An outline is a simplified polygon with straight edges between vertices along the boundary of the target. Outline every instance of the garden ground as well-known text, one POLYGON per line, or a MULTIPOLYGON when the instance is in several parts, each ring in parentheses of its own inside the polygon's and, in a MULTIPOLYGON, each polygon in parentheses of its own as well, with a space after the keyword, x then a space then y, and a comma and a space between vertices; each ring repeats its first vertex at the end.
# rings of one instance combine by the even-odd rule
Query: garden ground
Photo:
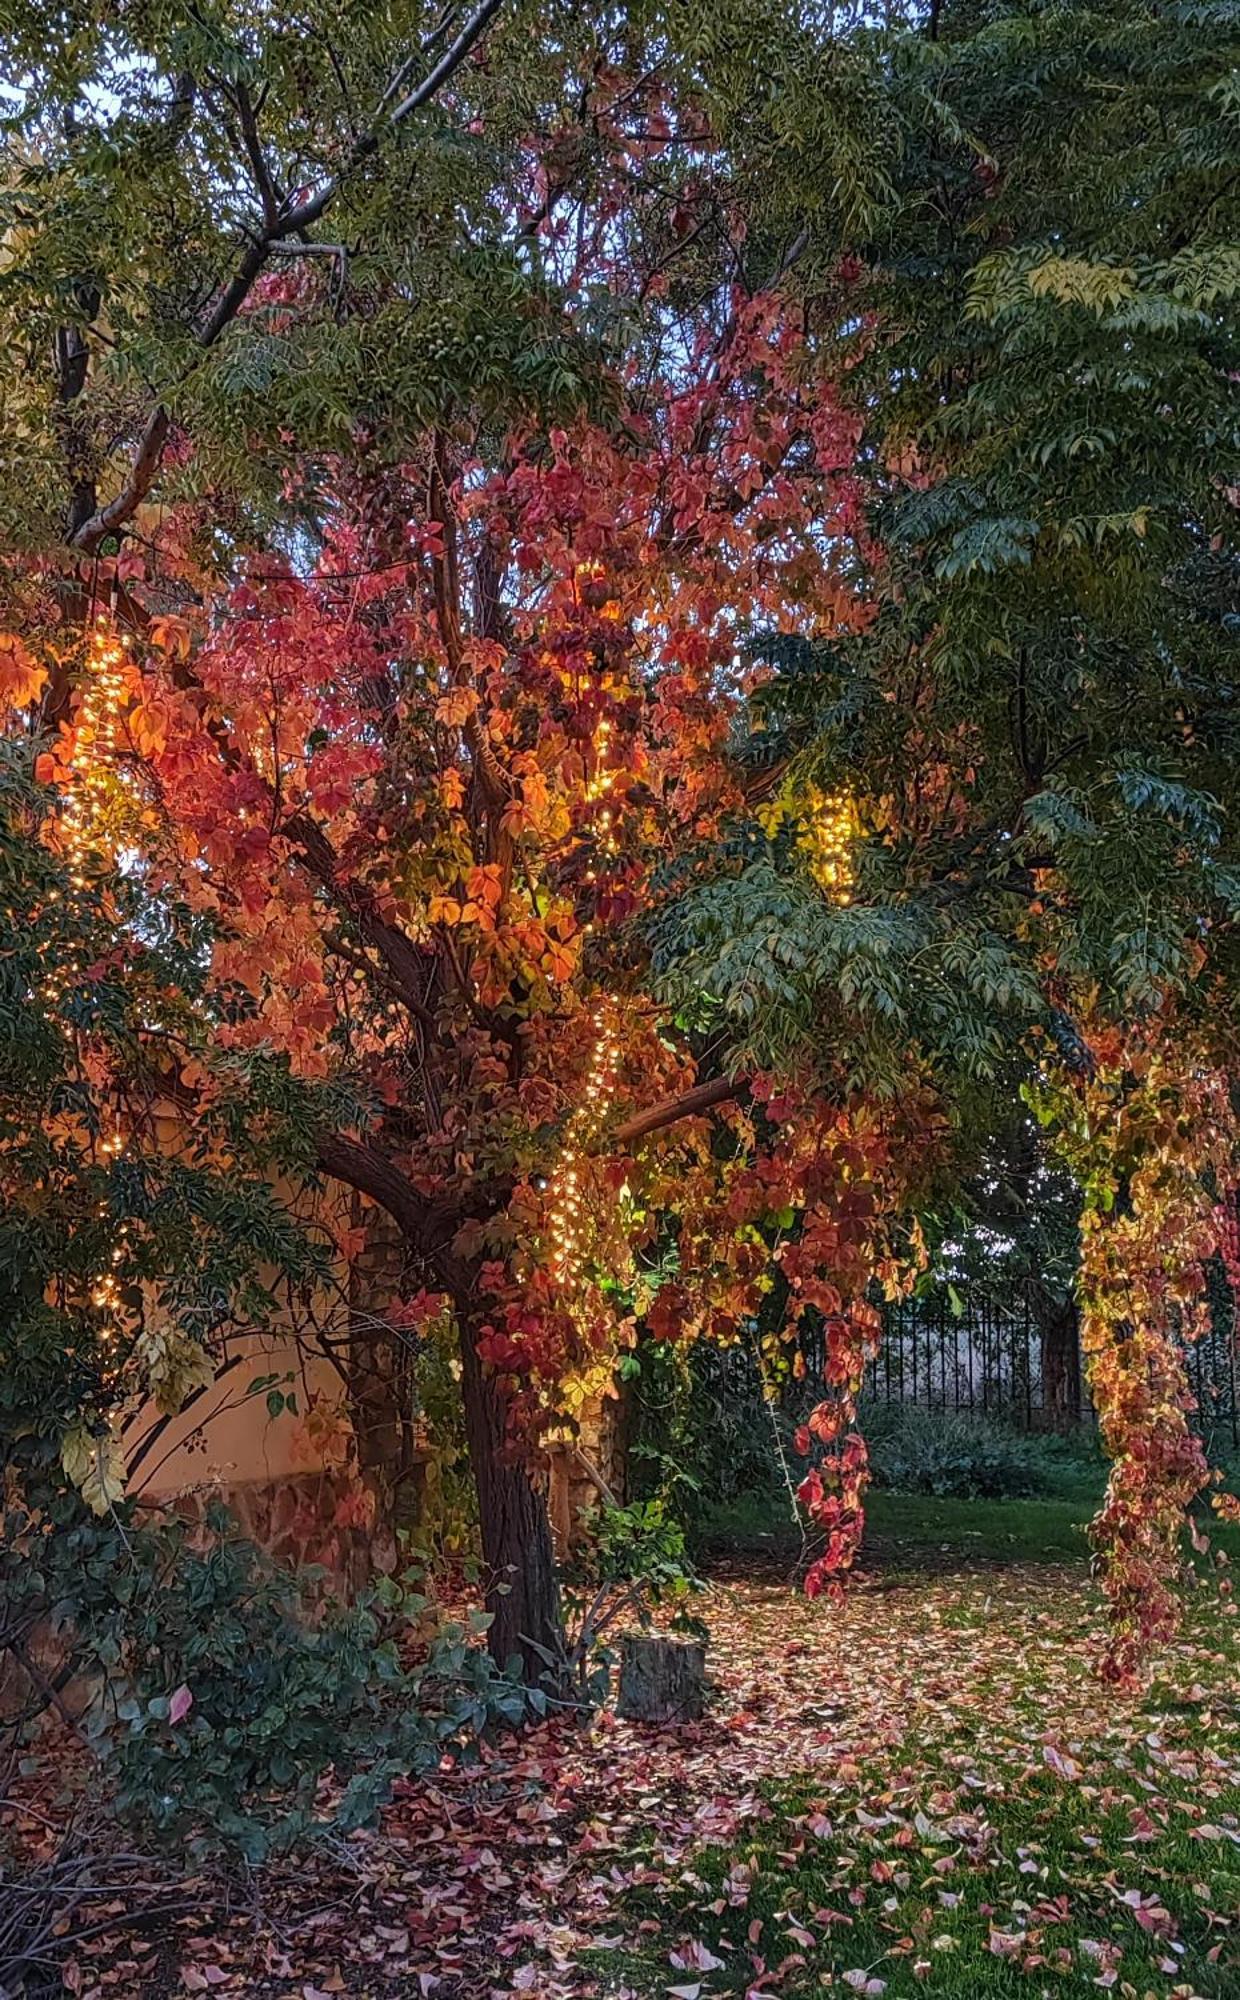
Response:
POLYGON ((484 1773, 455 1774, 396 1801, 380 1830, 221 1895, 139 1949, 101 1936, 69 1973, 80 1995, 325 1996, 665 1996, 859 1994, 973 1996, 1177 1995, 1224 2000, 1240 1991, 1240 1619, 1213 1579, 1194 1593, 1186 1630, 1139 1701, 1108 1696, 1090 1672, 1099 1609, 1085 1573, 1081 1501, 965 1502, 875 1495, 865 1572, 840 1608, 808 1603, 793 1590, 775 1523, 758 1516, 732 1522, 733 1555, 716 1563, 707 1610, 716 1698, 704 1723, 659 1731, 602 1718, 588 1731, 558 1720, 490 1753, 484 1773))

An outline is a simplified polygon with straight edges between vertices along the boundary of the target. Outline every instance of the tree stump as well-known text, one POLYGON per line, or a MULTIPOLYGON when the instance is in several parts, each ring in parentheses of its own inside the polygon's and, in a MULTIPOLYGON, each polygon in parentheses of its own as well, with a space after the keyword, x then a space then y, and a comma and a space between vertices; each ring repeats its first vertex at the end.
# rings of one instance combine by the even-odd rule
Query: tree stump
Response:
POLYGON ((699 1720, 703 1712, 705 1688, 705 1644, 699 1641, 683 1641, 661 1635, 623 1634, 617 1712, 622 1718, 657 1723, 699 1720))

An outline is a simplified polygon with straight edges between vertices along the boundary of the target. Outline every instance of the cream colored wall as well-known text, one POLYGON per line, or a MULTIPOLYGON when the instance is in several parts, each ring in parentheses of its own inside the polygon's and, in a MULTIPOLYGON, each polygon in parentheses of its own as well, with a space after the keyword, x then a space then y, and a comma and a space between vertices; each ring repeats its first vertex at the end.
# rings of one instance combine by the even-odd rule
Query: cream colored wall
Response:
MULTIPOLYGON (((256 1335, 232 1341, 227 1358, 236 1364, 165 1427, 132 1474, 129 1489, 135 1497, 148 1500, 165 1499, 202 1486, 269 1482, 320 1468, 323 1458, 307 1437, 303 1420, 313 1395, 334 1406, 341 1401, 340 1377, 324 1357, 306 1356, 292 1339, 256 1335), (269 1415, 265 1392, 246 1394, 255 1378, 275 1374, 281 1378, 276 1387, 296 1395, 298 1414, 269 1415)), ((127 1429, 126 1446, 131 1463, 160 1415, 149 1403, 127 1429)))
MULTIPOLYGON (((199 1488, 267 1483, 322 1469, 324 1458, 307 1435, 304 1419, 313 1398, 333 1410, 344 1408, 341 1378, 328 1358, 295 1337, 291 1325, 278 1317, 264 1330, 230 1338, 221 1359, 234 1365, 219 1373, 214 1384, 163 1427, 139 1464, 134 1461, 160 1420, 160 1413, 150 1402, 125 1425, 124 1441, 131 1472, 127 1491, 142 1500, 164 1500, 199 1488), (269 1414, 266 1392, 248 1393, 255 1378, 278 1376, 277 1388, 296 1395, 297 1413, 269 1414)), ((340 1292, 322 1293, 300 1316, 343 1331, 345 1311, 340 1292)), ((340 1190, 316 1197, 317 1219, 331 1229, 350 1221, 349 1198, 340 1190)), ((172 1107, 156 1119, 160 1141, 172 1153, 182 1141, 182 1127, 172 1107)), ((302 1214, 313 1213, 304 1190, 278 1182, 275 1193, 302 1214)), ((279 1296, 279 1273, 267 1271, 263 1281, 279 1296)), ((341 1262, 338 1279, 344 1288, 348 1268, 341 1262)))

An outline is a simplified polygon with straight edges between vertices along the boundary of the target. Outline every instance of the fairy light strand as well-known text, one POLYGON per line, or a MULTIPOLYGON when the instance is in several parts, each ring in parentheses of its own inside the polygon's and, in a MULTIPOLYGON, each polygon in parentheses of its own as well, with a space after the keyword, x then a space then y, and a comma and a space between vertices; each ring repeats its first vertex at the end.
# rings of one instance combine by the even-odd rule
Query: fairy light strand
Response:
POLYGON ((117 636, 102 613, 92 630, 82 691, 74 722, 72 751, 68 764, 73 779, 66 796, 59 828, 73 886, 80 889, 87 885, 87 871, 92 858, 111 855, 113 847, 106 830, 116 783, 115 763, 122 746, 122 721, 129 699, 127 639, 117 636))
POLYGON ((850 793, 844 791, 828 793, 813 785, 806 793, 804 829, 799 842, 815 881, 832 902, 842 906, 850 905, 855 884, 855 847, 861 831, 856 804, 850 793))
POLYGON ((561 1156, 550 1186, 547 1231, 551 1247, 549 1267, 555 1282, 566 1289, 576 1289, 584 1274, 586 1237, 583 1159, 604 1129, 614 1098, 620 1058, 620 1043, 613 1025, 603 1022, 596 1039, 582 1097, 568 1119, 561 1156))

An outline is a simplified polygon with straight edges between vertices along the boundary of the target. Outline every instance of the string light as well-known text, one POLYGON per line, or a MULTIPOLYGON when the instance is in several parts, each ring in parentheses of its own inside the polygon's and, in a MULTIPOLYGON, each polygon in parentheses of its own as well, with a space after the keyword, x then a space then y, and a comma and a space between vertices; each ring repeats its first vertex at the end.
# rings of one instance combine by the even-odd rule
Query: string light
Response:
POLYGON ((827 793, 811 785, 804 798, 805 826, 799 843, 808 860, 814 879, 833 902, 845 906, 851 902, 855 879, 854 853, 861 829, 855 802, 847 791, 827 793))
POLYGON ((563 1149, 550 1189, 547 1231, 551 1243, 550 1272, 558 1285, 573 1290, 581 1283, 585 1262, 584 1194, 582 1160, 605 1127, 614 1097, 620 1057, 619 1039, 613 1026, 605 1020, 598 1031, 582 1097, 567 1121, 563 1149))
MULTIPOLYGON (((116 848, 108 830, 119 777, 116 760, 122 746, 122 721, 130 700, 128 640, 118 636, 101 613, 91 633, 81 695, 74 721, 72 753, 67 763, 71 776, 60 823, 60 833, 74 888, 87 887, 89 862, 100 855, 111 858, 116 848)), ((96 1276, 90 1294, 91 1304, 102 1317, 98 1337, 105 1348, 114 1345, 124 1330, 126 1308, 113 1267, 96 1276)), ((104 1161, 119 1158, 126 1148, 120 1121, 98 1142, 104 1161)), ((120 1240, 111 1248, 110 1265, 115 1268, 124 1258, 120 1240)), ((47 982, 50 997, 58 1000, 64 987, 54 977, 47 982)), ((80 962, 74 958, 70 969, 80 973, 80 962)))
POLYGON ((606 763, 612 726, 608 718, 604 717, 598 722, 594 739, 594 771, 587 781, 584 790, 585 799, 591 803, 606 795, 614 786, 618 773, 606 763))
POLYGON ((117 782, 116 759, 122 747, 122 720, 130 698, 126 637, 118 637, 101 613, 90 635, 82 692, 75 718, 69 767, 72 777, 61 818, 60 834, 74 887, 85 888, 90 860, 102 853, 110 857, 116 844, 108 837, 109 807, 115 799, 117 782))

